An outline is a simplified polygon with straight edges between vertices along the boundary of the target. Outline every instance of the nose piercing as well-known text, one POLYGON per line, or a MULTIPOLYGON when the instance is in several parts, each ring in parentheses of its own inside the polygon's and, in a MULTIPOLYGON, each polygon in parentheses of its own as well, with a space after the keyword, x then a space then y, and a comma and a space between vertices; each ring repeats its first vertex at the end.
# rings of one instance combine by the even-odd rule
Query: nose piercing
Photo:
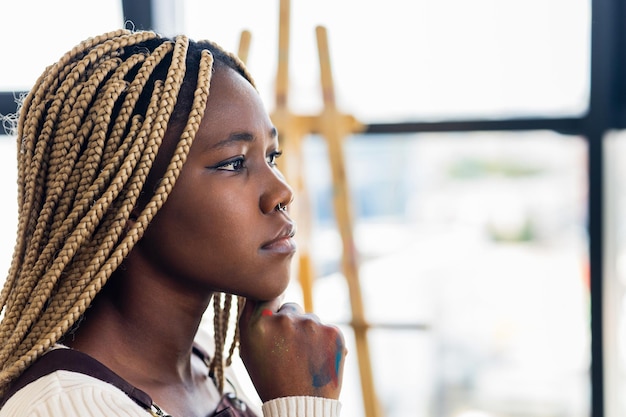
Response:
POLYGON ((286 206, 281 203, 278 203, 277 208, 275 208, 279 211, 286 211, 286 206))

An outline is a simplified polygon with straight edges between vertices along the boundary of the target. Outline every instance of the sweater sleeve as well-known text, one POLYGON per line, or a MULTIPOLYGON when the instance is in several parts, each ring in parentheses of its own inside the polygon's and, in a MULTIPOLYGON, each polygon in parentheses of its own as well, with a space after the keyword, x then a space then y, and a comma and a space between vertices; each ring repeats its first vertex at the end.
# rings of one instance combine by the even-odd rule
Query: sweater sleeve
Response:
POLYGON ((339 417, 341 408, 341 403, 337 400, 319 397, 301 396, 296 396, 292 397, 287 397, 279 398, 265 402, 262 406, 263 417, 339 417))

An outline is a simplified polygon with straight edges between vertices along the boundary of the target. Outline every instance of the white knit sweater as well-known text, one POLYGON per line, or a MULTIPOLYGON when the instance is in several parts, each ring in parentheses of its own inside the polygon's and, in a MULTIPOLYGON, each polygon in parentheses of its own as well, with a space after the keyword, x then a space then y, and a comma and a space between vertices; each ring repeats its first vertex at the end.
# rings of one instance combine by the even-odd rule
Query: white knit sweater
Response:
MULTIPOLYGON (((0 411, 0 417, 20 417, 24 416, 45 417, 146 417, 151 415, 148 411, 142 408, 123 392, 114 386, 108 383, 84 374, 66 371, 57 371, 33 382, 24 387, 11 397, 0 411)), ((338 401, 329 399, 314 397, 283 397, 262 404, 262 412, 264 417, 339 417, 341 405, 338 401)))

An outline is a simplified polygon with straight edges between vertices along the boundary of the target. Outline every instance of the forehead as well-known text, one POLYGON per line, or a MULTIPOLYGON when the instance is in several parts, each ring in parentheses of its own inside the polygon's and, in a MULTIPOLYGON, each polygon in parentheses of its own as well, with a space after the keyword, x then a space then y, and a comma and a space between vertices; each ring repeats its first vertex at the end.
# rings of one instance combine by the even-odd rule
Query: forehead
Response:
POLYGON ((246 79, 234 70, 228 67, 220 66, 215 71, 212 77, 206 109, 194 141, 209 142, 219 141, 236 132, 245 132, 255 135, 266 135, 273 130, 273 125, 257 91, 246 79))

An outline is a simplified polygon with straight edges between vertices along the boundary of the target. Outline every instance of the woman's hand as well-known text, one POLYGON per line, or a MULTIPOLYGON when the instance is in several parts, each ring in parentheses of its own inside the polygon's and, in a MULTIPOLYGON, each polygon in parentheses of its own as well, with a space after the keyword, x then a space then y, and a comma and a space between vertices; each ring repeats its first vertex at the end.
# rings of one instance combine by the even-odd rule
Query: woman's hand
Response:
POLYGON ((290 396, 313 396, 338 399, 341 390, 344 360, 347 352, 342 333, 337 327, 322 324, 314 314, 305 314, 299 305, 291 303, 280 305, 280 301, 258 302, 248 299, 240 318, 240 354, 260 398, 263 402, 276 398, 290 396))

